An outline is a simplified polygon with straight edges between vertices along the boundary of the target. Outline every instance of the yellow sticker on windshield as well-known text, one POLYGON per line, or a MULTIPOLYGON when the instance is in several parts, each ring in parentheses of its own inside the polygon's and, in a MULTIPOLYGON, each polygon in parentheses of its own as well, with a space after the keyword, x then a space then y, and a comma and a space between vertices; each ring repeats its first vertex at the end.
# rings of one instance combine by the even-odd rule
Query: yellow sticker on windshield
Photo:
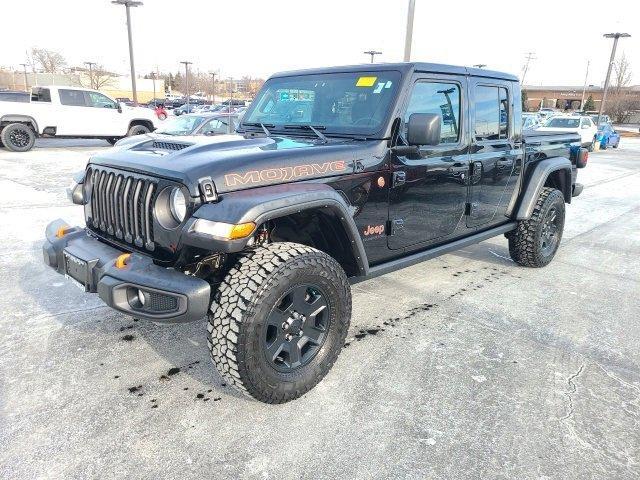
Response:
POLYGON ((366 76, 368 77, 362 76, 364 77, 359 77, 356 84, 357 87, 372 87, 375 83, 377 79, 378 78, 374 76, 372 77, 366 76))

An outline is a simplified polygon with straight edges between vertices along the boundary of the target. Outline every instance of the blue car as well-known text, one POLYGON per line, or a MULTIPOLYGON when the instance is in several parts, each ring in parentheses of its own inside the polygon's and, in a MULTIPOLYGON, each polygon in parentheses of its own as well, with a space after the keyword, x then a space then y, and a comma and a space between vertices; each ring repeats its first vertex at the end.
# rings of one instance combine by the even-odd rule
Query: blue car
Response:
POLYGON ((599 126, 597 134, 597 138, 600 142, 600 148, 605 149, 609 147, 618 148, 620 141, 620 136, 618 132, 614 130, 611 124, 605 123, 599 126))

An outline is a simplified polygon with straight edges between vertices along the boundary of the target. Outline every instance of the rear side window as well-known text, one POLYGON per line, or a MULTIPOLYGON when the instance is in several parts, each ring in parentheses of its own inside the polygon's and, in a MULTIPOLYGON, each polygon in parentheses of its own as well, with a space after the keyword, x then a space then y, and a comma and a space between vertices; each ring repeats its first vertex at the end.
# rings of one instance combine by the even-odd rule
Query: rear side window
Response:
POLYGON ((507 89, 502 87, 486 86, 478 85, 475 90, 475 112, 474 131, 475 139, 479 141, 507 139, 509 134, 509 102, 507 89))
POLYGON ((459 85, 451 83, 439 83, 423 81, 415 84, 409 102, 405 116, 405 129, 408 122, 410 115, 414 113, 426 113, 437 114, 441 116, 441 143, 445 144, 450 143, 457 143, 459 139, 460 111, 460 99, 461 95, 459 85))
POLYGON ((60 89, 59 92, 60 100, 61 104, 69 106, 86 106, 84 92, 79 90, 60 89))
POLYGON ((31 102, 51 102, 50 90, 48 88, 32 87, 31 102))

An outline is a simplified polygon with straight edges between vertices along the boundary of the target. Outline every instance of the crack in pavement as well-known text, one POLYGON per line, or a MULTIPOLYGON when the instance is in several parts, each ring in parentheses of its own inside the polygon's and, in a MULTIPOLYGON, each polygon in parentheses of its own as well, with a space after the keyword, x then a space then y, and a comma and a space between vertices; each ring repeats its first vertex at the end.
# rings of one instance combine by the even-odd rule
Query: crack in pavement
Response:
POLYGON ((573 381, 578 378, 581 374, 584 368, 584 364, 582 364, 576 373, 570 376, 567 381, 571 391, 564 393, 568 400, 568 411, 566 415, 560 421, 568 420, 567 419, 574 414, 573 399, 572 394, 576 393, 577 387, 573 381))

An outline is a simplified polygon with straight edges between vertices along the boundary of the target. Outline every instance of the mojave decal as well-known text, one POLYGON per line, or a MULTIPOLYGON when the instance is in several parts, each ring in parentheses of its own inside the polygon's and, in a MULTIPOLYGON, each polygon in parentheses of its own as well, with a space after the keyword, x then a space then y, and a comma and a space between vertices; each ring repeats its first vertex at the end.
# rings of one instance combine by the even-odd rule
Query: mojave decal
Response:
POLYGON ((325 162, 320 164, 316 163, 249 171, 242 173, 230 173, 225 175, 225 180, 226 186, 231 187, 241 185, 263 183, 271 183, 295 180, 302 177, 310 177, 322 175, 334 172, 339 173, 347 169, 345 161, 341 160, 337 161, 325 162))

